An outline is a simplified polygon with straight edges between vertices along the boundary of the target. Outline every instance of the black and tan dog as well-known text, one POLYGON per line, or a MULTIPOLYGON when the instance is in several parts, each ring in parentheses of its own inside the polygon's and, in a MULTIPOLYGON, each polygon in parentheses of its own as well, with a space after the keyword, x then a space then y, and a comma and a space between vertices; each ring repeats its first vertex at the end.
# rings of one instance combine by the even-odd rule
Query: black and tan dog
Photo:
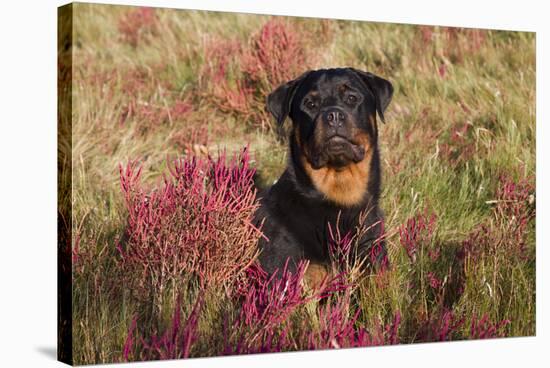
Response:
MULTIPOLYGON (((339 225, 344 234, 355 229, 361 212, 367 213, 366 224, 376 224, 382 220, 382 212, 378 206, 380 187, 380 161, 379 156, 377 114, 384 122, 384 113, 393 95, 393 88, 390 82, 373 74, 349 68, 310 71, 280 86, 267 97, 267 108, 275 117, 280 127, 289 115, 293 124, 289 141, 290 148, 288 166, 278 181, 271 187, 260 193, 260 206, 255 219, 258 223, 264 220, 263 231, 267 239, 262 238, 259 244, 261 251, 259 259, 264 269, 270 273, 282 268, 288 258, 290 267, 295 267, 298 261, 305 259, 310 260, 310 268, 317 272, 329 263, 328 242, 328 223, 335 225, 340 212, 339 225)), ((374 225, 361 239, 355 253, 363 257, 369 254, 374 241, 380 234, 380 228, 374 225)), ((385 247, 379 255, 385 255, 385 247)))

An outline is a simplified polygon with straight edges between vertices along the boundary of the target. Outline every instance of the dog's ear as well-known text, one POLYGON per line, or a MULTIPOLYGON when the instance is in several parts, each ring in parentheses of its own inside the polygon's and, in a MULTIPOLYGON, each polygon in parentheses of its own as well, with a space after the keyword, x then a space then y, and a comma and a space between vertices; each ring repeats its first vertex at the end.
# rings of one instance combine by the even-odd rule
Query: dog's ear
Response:
POLYGON ((385 122, 384 113, 390 102, 392 98, 393 94, 393 85, 387 80, 368 72, 352 69, 365 83, 369 89, 373 94, 375 98, 376 108, 382 122, 385 122))
POLYGON ((278 124, 280 129, 289 113, 293 98, 299 86, 305 79, 310 72, 310 70, 297 78, 281 85, 274 90, 267 98, 266 108, 275 118, 278 124))

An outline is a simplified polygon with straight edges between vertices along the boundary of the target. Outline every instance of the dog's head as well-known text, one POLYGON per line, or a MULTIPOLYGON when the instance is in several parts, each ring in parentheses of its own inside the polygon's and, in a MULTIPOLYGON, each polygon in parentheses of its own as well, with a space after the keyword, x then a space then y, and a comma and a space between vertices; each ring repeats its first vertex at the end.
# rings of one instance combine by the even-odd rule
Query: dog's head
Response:
POLYGON ((280 86, 267 97, 267 108, 274 116, 281 127, 288 115, 292 119, 293 125, 293 136, 299 146, 307 163, 315 170, 329 168, 338 171, 348 166, 363 161, 377 141, 378 132, 376 114, 384 122, 384 112, 390 101, 393 93, 393 88, 390 82, 371 73, 348 68, 309 71, 299 77, 280 86))

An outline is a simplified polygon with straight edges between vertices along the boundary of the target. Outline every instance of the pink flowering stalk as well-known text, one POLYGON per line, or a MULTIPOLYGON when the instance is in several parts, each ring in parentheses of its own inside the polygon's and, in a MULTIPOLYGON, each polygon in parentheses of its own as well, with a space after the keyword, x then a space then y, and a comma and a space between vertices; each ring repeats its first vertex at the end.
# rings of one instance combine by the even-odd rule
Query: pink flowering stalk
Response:
POLYGON ((137 321, 137 316, 134 316, 131 323, 125 342, 122 353, 123 359, 125 361, 130 361, 131 358, 133 354, 133 351, 136 347, 136 338, 135 333, 136 335, 137 321))
POLYGON ((397 311, 391 323, 384 326, 378 323, 371 332, 364 327, 358 326, 357 320, 361 313, 360 308, 352 313, 351 296, 347 291, 346 294, 338 299, 335 304, 328 304, 320 308, 319 317, 319 328, 306 334, 307 348, 312 349, 343 348, 373 346, 397 344, 399 343, 398 331, 401 319, 401 314, 397 311))
MULTIPOLYGON (((278 19, 274 18, 264 24, 257 34, 252 39, 250 48, 243 58, 243 68, 248 79, 256 84, 265 86, 263 88, 271 88, 276 86, 296 77, 299 73, 303 71, 306 60, 306 54, 301 42, 299 33, 287 23, 278 19)), ((271 91, 263 89, 262 92, 268 93, 271 91)))
POLYGON ((254 265, 247 274, 247 279, 240 284, 241 296, 240 311, 227 335, 225 354, 251 353, 262 352, 273 352, 287 350, 296 350, 298 342, 290 340, 288 333, 293 328, 292 315, 301 307, 310 302, 324 299, 340 291, 349 289, 350 285, 344 283, 343 275, 337 275, 316 288, 307 292, 304 287, 304 277, 309 263, 305 261, 300 261, 293 271, 287 260, 284 267, 270 276, 263 271, 258 265, 254 265))
POLYGON ((330 259, 332 260, 335 269, 341 271, 349 271, 351 258, 352 247, 355 236, 350 232, 348 232, 342 236, 338 223, 334 226, 328 223, 328 247, 330 259))
POLYGON ((231 285, 237 276, 253 262, 257 254, 257 241, 261 233, 252 223, 252 216, 257 207, 253 182, 254 169, 249 166, 249 154, 247 148, 237 156, 227 160, 223 153, 218 159, 178 159, 169 168, 169 174, 165 176, 162 184, 152 189, 146 189, 141 183, 142 169, 132 162, 125 167, 120 166, 121 186, 128 212, 128 221, 126 231, 126 240, 118 245, 122 267, 128 277, 134 292, 148 299, 152 295, 160 299, 165 289, 173 283, 191 277, 196 278, 201 286, 231 285))
POLYGON ((291 271, 287 261, 283 269, 270 276, 263 272, 252 271, 242 299, 240 311, 232 326, 231 331, 227 331, 228 335, 226 342, 225 354, 251 353, 273 351, 280 351, 287 346, 285 323, 292 313, 300 306, 308 301, 303 289, 303 280, 308 263, 300 262, 294 272, 291 271))
POLYGON ((153 32, 156 30, 158 19, 154 9, 146 7, 139 7, 126 12, 119 20, 118 25, 118 29, 121 35, 122 40, 134 47, 137 47, 139 43, 142 39, 144 34, 148 32, 153 32))
POLYGON ((456 338, 461 336, 461 327, 463 326, 465 319, 463 316, 458 316, 452 311, 446 308, 443 308, 435 312, 432 317, 422 322, 419 328, 419 335, 417 340, 422 342, 445 341, 455 340, 456 338))
POLYGON ((186 320, 182 324, 179 298, 169 327, 161 334, 154 334, 149 337, 145 336, 136 336, 137 318, 133 319, 123 350, 123 358, 125 361, 136 360, 181 359, 189 357, 194 343, 196 342, 199 334, 198 329, 198 321, 204 302, 203 296, 199 296, 194 305, 186 320))
POLYGON ((245 81, 240 79, 232 80, 232 69, 238 65, 243 52, 241 43, 235 40, 213 39, 206 42, 204 48, 204 55, 205 63, 199 73, 200 83, 206 85, 202 88, 205 90, 204 97, 213 103, 217 108, 223 112, 237 115, 242 119, 248 119, 254 113, 251 107, 253 96, 253 88, 245 81))
POLYGON ((522 179, 516 182, 506 176, 502 176, 497 191, 496 207, 494 209, 496 219, 500 222, 503 229, 507 236, 508 240, 505 244, 509 255, 522 259, 528 259, 530 256, 526 241, 527 240, 528 226, 536 216, 535 199, 535 188, 531 178, 522 179))
POLYGON ((496 323, 492 323, 489 319, 488 315, 485 314, 480 318, 474 315, 471 322, 470 330, 470 334, 469 338, 474 339, 489 339, 493 338, 504 337, 505 333, 504 328, 510 324, 510 320, 503 320, 496 323))
POLYGON ((425 322, 420 328, 419 341, 427 342, 436 341, 450 341, 462 339, 481 339, 503 337, 505 336, 504 328, 510 324, 510 320, 505 319, 498 322, 494 322, 490 321, 486 313, 480 319, 474 314, 471 319, 470 328, 466 329, 465 321, 468 319, 465 313, 458 314, 453 311, 443 308, 431 319, 425 322))
POLYGON ((463 259, 467 259, 474 264, 478 263, 483 259, 493 259, 497 256, 510 260, 522 261, 531 259, 535 256, 532 251, 527 248, 527 240, 528 228, 536 216, 534 186, 528 178, 516 182, 503 175, 500 179, 496 194, 496 199, 488 202, 495 205, 493 209, 493 226, 482 224, 472 231, 468 238, 463 241, 461 251, 458 255, 463 259))
POLYGON ((335 224, 327 223, 328 240, 328 252, 331 260, 333 272, 347 275, 350 280, 357 280, 370 267, 376 267, 377 271, 384 271, 388 266, 389 262, 383 245, 386 235, 384 229, 384 222, 380 221, 373 224, 367 224, 367 219, 368 211, 364 211, 359 216, 356 228, 343 234, 340 228, 340 217, 338 217, 335 224), (374 229, 378 235, 366 252, 360 253, 361 246, 360 242, 374 229))
POLYGON ((271 118, 265 109, 265 96, 279 85, 298 76, 306 69, 310 57, 307 57, 300 30, 291 23, 281 21, 277 19, 268 20, 257 32, 253 33, 245 46, 238 41, 229 39, 219 39, 209 40, 204 47, 204 55, 205 63, 199 74, 200 83, 205 84, 205 98, 221 111, 228 114, 236 115, 240 120, 263 129, 271 129, 271 118))
POLYGON ((420 252, 420 248, 427 246, 431 243, 434 234, 436 217, 433 213, 429 218, 426 214, 419 214, 414 217, 408 219, 406 223, 399 228, 400 242, 405 249, 412 263, 417 262, 418 253, 420 252))
POLYGON ((428 272, 427 274, 427 278, 430 286, 431 288, 437 291, 442 288, 443 282, 443 281, 436 276, 434 272, 428 272))

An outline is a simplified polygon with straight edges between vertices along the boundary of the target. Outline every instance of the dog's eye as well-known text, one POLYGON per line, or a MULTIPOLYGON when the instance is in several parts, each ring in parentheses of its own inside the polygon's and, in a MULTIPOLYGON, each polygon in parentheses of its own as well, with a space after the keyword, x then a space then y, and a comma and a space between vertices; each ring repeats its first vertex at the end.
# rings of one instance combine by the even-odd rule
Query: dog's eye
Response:
POLYGON ((306 103, 306 107, 311 110, 316 108, 316 106, 317 106, 315 102, 311 101, 307 101, 306 103))
POLYGON ((349 104, 355 104, 357 101, 357 97, 354 95, 348 95, 346 99, 346 102, 349 104))

